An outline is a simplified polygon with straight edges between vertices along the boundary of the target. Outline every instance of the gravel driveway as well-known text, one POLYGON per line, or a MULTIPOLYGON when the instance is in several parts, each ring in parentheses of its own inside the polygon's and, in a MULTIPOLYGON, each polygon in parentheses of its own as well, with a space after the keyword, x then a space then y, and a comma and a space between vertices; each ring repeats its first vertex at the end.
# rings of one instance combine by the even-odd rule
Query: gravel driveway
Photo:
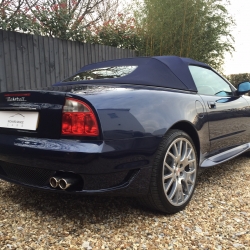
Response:
POLYGON ((184 211, 171 216, 144 210, 136 204, 135 199, 114 197, 80 197, 47 193, 25 188, 0 181, 0 249, 137 249, 250 249, 250 156, 244 155, 213 168, 207 170, 200 176, 196 190, 190 204, 184 211))

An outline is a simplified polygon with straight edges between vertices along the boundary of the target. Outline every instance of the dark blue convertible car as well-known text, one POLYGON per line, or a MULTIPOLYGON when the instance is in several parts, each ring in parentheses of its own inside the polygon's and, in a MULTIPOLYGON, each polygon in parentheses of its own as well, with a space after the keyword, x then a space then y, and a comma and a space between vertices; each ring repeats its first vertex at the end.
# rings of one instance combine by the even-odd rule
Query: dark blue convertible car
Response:
POLYGON ((189 59, 172 56, 133 58, 108 61, 85 66, 74 75, 48 89, 0 93, 0 178, 10 182, 44 190, 69 193, 137 196, 142 205, 167 213, 174 213, 183 209, 191 199, 195 188, 198 169, 213 166, 228 160, 248 150, 250 145, 250 98, 244 94, 250 91, 250 82, 240 83, 237 90, 226 80, 206 64, 189 59))

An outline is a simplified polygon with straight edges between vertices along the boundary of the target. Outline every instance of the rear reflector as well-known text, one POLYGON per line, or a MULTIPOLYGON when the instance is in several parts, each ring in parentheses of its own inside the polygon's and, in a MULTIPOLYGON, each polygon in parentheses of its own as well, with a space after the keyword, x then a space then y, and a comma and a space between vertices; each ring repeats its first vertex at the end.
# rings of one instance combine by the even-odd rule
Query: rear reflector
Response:
POLYGON ((97 121, 94 113, 90 107, 85 103, 81 101, 74 99, 70 98, 66 98, 66 100, 65 104, 63 108, 62 119, 62 134, 65 135, 70 135, 91 136, 97 136, 99 135, 99 131, 97 121))

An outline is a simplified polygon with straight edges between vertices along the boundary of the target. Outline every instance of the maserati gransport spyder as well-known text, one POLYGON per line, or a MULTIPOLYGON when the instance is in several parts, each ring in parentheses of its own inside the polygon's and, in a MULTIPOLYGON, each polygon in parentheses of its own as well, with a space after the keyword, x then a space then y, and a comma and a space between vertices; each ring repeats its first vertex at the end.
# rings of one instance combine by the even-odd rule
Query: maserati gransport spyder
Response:
POLYGON ((250 98, 245 94, 250 91, 250 82, 240 83, 237 89, 208 65, 191 59, 172 56, 155 56, 112 60, 88 65, 80 69, 77 73, 47 89, 18 91, 0 93, 0 178, 13 183, 53 192, 62 192, 70 194, 134 196, 146 207, 166 213, 175 213, 183 209, 189 202, 194 192, 199 169, 217 165, 250 149, 250 98))

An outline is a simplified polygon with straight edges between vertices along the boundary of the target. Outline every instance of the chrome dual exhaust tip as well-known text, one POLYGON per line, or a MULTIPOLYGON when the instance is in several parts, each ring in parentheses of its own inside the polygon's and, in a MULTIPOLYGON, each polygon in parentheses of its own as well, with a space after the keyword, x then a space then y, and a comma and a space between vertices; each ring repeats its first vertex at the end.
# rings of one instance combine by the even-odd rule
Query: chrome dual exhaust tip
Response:
POLYGON ((60 179, 59 183, 59 187, 64 190, 66 190, 68 188, 76 182, 76 180, 72 178, 64 178, 60 179))
POLYGON ((51 187, 53 188, 57 188, 59 185, 60 178, 58 177, 51 177, 49 181, 51 187))
POLYGON ((56 177, 52 177, 49 179, 49 183, 52 188, 56 188, 59 187, 63 190, 65 190, 69 188, 71 186, 77 183, 78 180, 75 178, 68 178, 56 177))

